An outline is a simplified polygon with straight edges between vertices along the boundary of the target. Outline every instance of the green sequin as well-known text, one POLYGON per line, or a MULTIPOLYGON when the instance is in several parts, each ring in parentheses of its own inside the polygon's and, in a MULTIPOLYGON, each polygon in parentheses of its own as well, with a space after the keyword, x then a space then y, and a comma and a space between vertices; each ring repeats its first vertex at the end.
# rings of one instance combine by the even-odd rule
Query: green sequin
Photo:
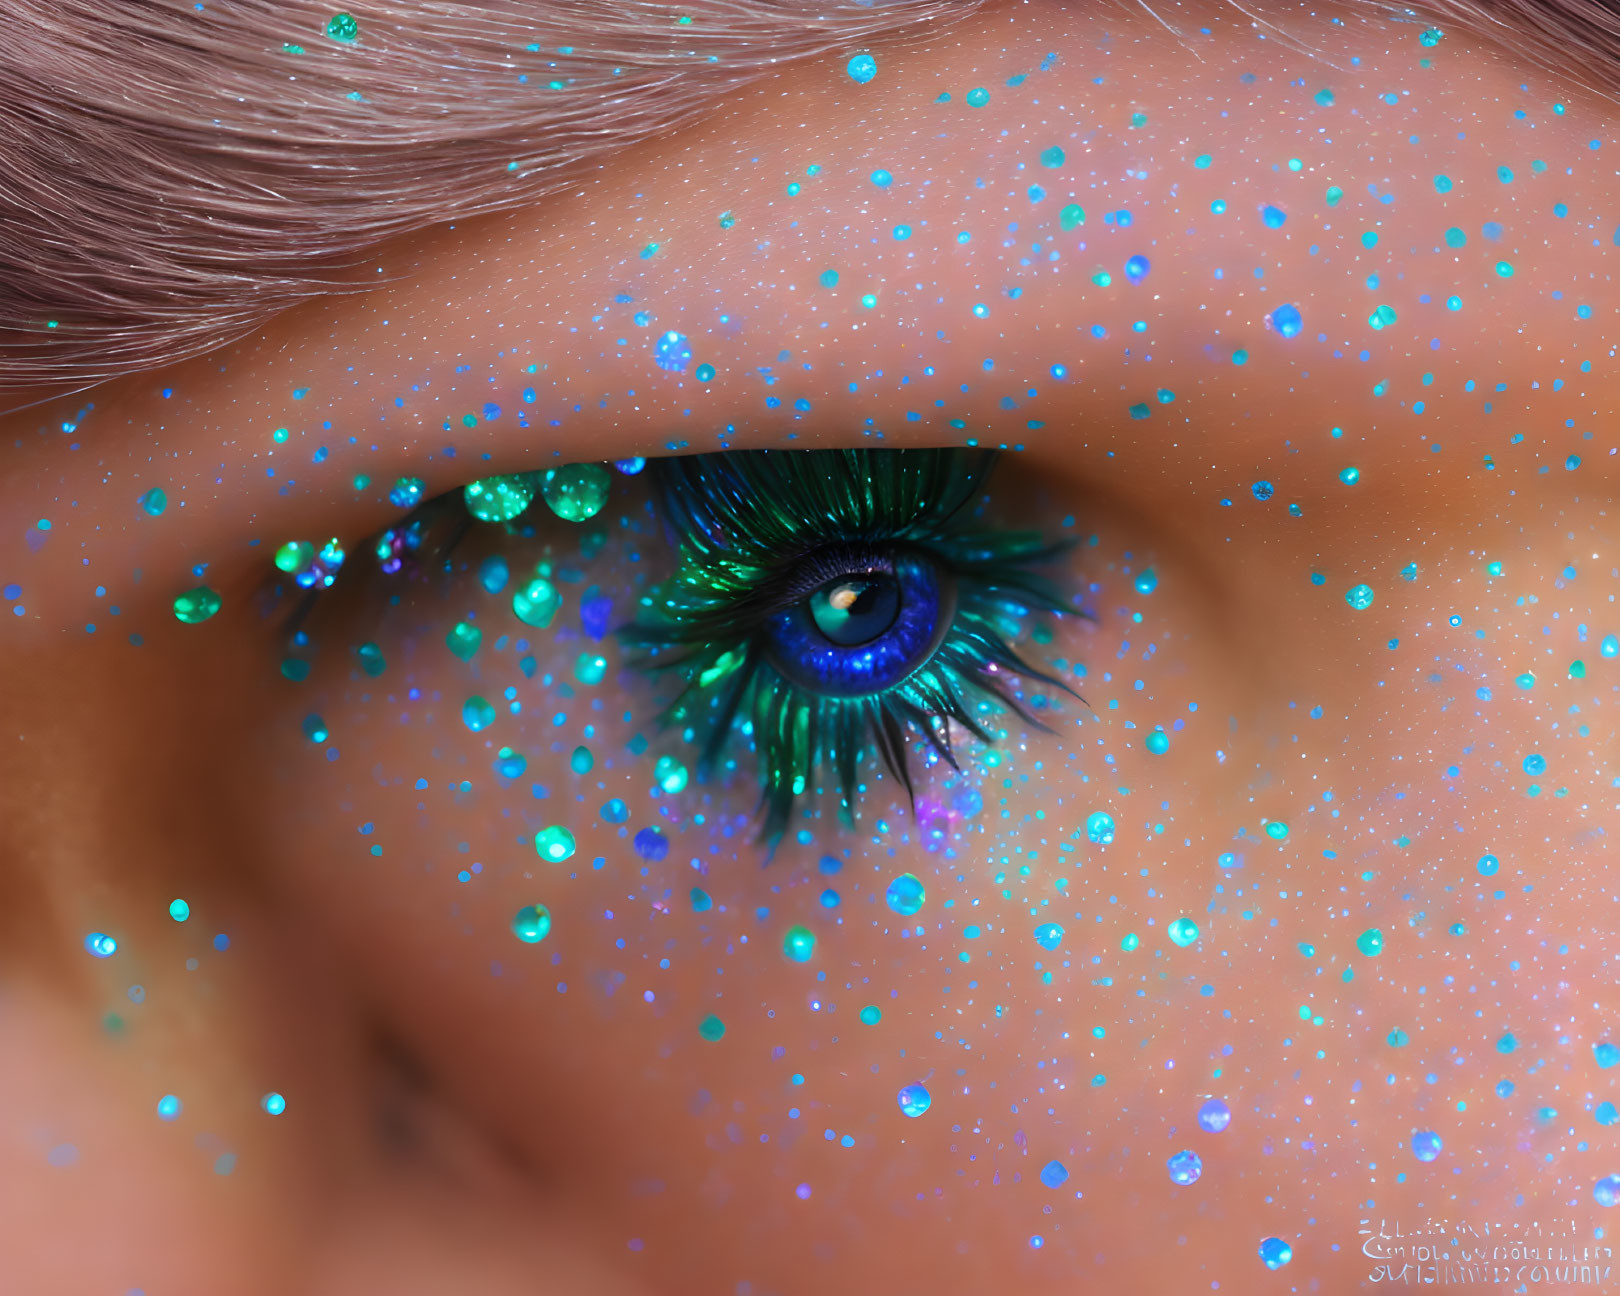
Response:
POLYGON ((173 603, 175 617, 184 624, 196 624, 208 620, 220 610, 222 603, 220 595, 208 586, 199 586, 178 597, 173 603))

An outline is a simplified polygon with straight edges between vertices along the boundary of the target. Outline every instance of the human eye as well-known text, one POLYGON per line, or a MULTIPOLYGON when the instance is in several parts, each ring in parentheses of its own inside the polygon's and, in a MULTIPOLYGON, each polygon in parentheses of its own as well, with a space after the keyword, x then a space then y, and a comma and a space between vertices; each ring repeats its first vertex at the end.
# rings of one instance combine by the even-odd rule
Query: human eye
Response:
MULTIPOLYGON (((704 783, 751 762, 760 837, 773 848, 796 817, 854 825, 869 766, 915 815, 914 745, 928 763, 962 775, 964 742, 989 746, 1006 736, 1005 720, 1031 732, 1048 729, 1024 697, 1030 685, 1043 712, 1075 689, 1026 657, 1032 630, 1051 643, 1053 618, 1085 616, 1068 559, 1075 545, 1073 516, 1051 531, 1013 524, 996 480, 1010 478, 1027 520, 1035 496, 993 449, 747 450, 587 464, 483 478, 426 501, 419 481, 402 478, 389 493, 408 512, 362 544, 347 570, 342 542, 290 541, 276 548, 271 606, 289 602, 292 614, 271 620, 289 638, 280 673, 301 682, 336 654, 338 669, 318 670, 317 680, 365 682, 439 636, 471 677, 498 677, 501 650, 512 649, 506 671, 541 688, 504 686, 505 709, 515 717, 548 691, 623 681, 626 699, 649 705, 648 678, 677 681, 667 702, 641 718, 660 738, 670 768, 691 769, 704 783), (331 606, 351 590, 355 598, 420 613, 437 604, 442 625, 417 616, 385 633, 331 606), (592 645, 567 675, 538 665, 530 639, 568 638, 574 625, 592 645), (579 607, 559 620, 567 586, 584 584, 579 607), (670 540, 675 562, 664 572, 649 552, 670 540), (826 785, 831 814, 812 804, 826 785)), ((501 737, 498 707, 470 692, 462 705, 462 726, 493 744, 501 737)), ((558 711, 557 720, 584 721, 570 763, 590 769, 591 713, 558 711)), ((503 742, 492 767, 512 779, 531 756, 503 742)), ((334 736, 325 715, 312 711, 300 727, 322 746, 334 736)), ((717 795, 722 805, 743 794, 732 785, 717 795)))

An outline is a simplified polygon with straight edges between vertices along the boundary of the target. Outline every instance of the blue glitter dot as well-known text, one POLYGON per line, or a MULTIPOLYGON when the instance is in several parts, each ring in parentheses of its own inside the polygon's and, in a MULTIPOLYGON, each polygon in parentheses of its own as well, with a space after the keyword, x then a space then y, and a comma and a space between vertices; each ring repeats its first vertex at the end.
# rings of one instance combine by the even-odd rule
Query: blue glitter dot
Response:
POLYGON ((1043 1185, 1054 1190, 1063 1185, 1069 1177, 1069 1173, 1066 1167, 1059 1161, 1054 1159, 1043 1166, 1040 1172, 1040 1179, 1043 1185))
POLYGON ((855 56, 850 59, 846 66, 847 73, 852 80, 859 84, 866 84, 873 80, 877 71, 877 65, 875 59, 869 54, 862 53, 855 56))
POLYGON ((633 839, 634 848, 642 858, 654 862, 664 859, 669 853, 669 843, 661 830, 655 827, 647 827, 637 832, 633 839))
POLYGON ((1287 221, 1287 214, 1279 208, 1273 205, 1267 205, 1262 208, 1262 216, 1263 222, 1268 228, 1275 229, 1279 228, 1287 221))
POLYGON ((1275 490, 1272 482, 1262 480, 1254 482, 1250 489, 1254 499, 1264 502, 1273 497, 1275 490))
POLYGON ((1127 278, 1133 283, 1140 283, 1149 272, 1151 267, 1148 259, 1140 255, 1134 255, 1125 262, 1124 271, 1127 278))
POLYGON ((683 372, 692 359, 692 350, 686 336, 670 329, 661 335, 655 347, 655 362, 661 369, 672 372, 683 372))
POLYGON ((1283 304, 1273 311, 1270 318, 1273 327, 1284 337, 1295 337, 1302 329, 1302 318, 1299 309, 1294 304, 1283 304))

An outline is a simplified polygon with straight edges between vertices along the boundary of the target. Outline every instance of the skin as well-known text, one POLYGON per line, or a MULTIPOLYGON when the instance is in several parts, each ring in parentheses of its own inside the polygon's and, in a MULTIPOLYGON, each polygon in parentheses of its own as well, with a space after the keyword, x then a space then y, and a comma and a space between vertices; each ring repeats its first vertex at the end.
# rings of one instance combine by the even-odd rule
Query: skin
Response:
MULTIPOLYGON (((25 409, 4 420, 0 579, 23 587, 4 629, 0 798, 0 1288, 33 1292, 931 1292, 1360 1290, 1380 1277, 1362 1245, 1379 1220, 1552 1231, 1570 1246, 1602 1246, 1593 1183, 1620 1169, 1592 1112, 1614 1086, 1592 1053, 1615 1021, 1605 862, 1613 787, 1613 495, 1613 107, 1453 31, 1435 47, 1356 8, 1264 12, 1321 50, 1316 60, 1223 7, 1176 9, 1184 46, 1142 14, 1059 4, 998 7, 880 60, 876 79, 857 86, 836 61, 789 68, 674 139, 630 151, 541 208, 424 235, 378 257, 391 286, 302 308, 219 355, 25 409), (653 758, 695 753, 655 721, 668 690, 580 631, 581 593, 594 583, 623 611, 672 561, 638 479, 617 477, 604 514, 580 525, 536 514, 531 538, 475 530, 445 580, 364 578, 366 538, 395 517, 386 486, 411 473, 434 494, 493 473, 674 450, 863 444, 1007 444, 991 514, 1080 537, 1060 574, 1088 609, 1028 648, 1086 699, 1053 698, 1049 734, 1004 715, 996 766, 971 742, 960 774, 921 772, 922 820, 872 767, 854 830, 822 811, 767 862, 751 835, 752 764, 739 743, 733 775, 653 796, 653 758), (282 679, 287 608, 262 596, 276 545, 332 535, 354 556, 307 622, 309 679, 282 679), (495 552, 522 574, 543 558, 582 571, 550 631, 528 631, 474 573, 495 552), (202 561, 225 610, 200 626, 169 613, 202 561), (655 338, 677 329, 714 381, 656 367, 655 338), (512 687, 522 709, 472 733, 460 703, 512 687), (928 888, 915 919, 890 911, 884 889, 907 871, 928 888), (538 902, 553 916, 544 942, 517 942, 511 915, 538 902), (576 835, 570 860, 540 859, 532 835, 555 823, 576 835), (486 637, 470 663, 442 642, 472 612, 486 637), (1172 1184, 1165 1159, 1187 1147, 1203 1159, 1198 1183, 1172 1184), (668 858, 641 860, 628 834, 661 824, 668 858), (389 663, 376 680, 356 669, 352 647, 373 640, 389 663), (794 923, 818 935, 808 964, 782 957, 794 923), (896 1091, 921 1081, 933 1106, 908 1119, 896 1091), (1212 1095, 1234 1113, 1221 1134, 1195 1120, 1212 1095), (1275 1235, 1294 1259, 1271 1273, 1255 1250, 1275 1235), (607 659, 600 685, 573 679, 582 651, 607 659), (503 746, 527 755, 520 779, 491 771, 503 746), (1087 814, 1116 819, 1112 843, 1086 840, 1087 814), (118 953, 91 959, 85 933, 115 934, 118 953), (632 807, 623 831, 597 812, 613 796, 632 807), (170 498, 158 519, 135 504, 154 485, 170 498), (1066 928, 1057 952, 1034 943, 1041 922, 1066 928), (964 787, 983 811, 941 821, 964 787), (1434 1162, 1412 1154, 1421 1131, 1442 1136, 1434 1162)), ((1539 1281, 1503 1259, 1493 1281, 1539 1281)))

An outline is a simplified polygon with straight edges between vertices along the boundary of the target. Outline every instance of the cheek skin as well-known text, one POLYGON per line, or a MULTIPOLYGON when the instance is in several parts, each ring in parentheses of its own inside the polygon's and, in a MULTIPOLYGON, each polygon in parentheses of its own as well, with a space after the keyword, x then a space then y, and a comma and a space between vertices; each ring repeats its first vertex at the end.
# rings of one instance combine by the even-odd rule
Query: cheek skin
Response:
MULTIPOLYGON (((55 522, 0 551, 28 579, 12 668, 41 687, 4 700, 26 745, 4 831, 49 894, 50 924, 16 923, 52 974, 77 965, 84 930, 118 930, 126 953, 74 992, 89 1023, 138 976, 156 989, 141 1030, 115 1047, 93 1028, 46 1048, 76 1059, 124 1049, 99 1101, 140 1137, 104 1143, 109 1166, 168 1154, 145 1142, 157 1075, 238 1151, 252 1211, 314 1239, 326 1204, 378 1201, 360 1125, 370 1097, 357 1023, 378 1023, 424 1061, 438 1090, 529 1175, 497 1249, 574 1240, 651 1290, 1066 1291, 1090 1277, 1130 1292, 1283 1281, 1349 1291, 1372 1270, 1355 1252, 1362 1218, 1564 1219, 1592 1240, 1592 1183, 1610 1172, 1590 1110, 1606 1090, 1592 1053, 1618 1008, 1591 917, 1609 900, 1602 851, 1612 814, 1613 548, 1608 214, 1618 209, 1611 123, 1589 103, 1452 35, 1429 49, 1414 25, 1309 25, 1340 69, 1259 40, 1226 9, 1187 14, 1200 62, 1145 20, 1057 6, 995 11, 944 38, 886 56, 868 87, 825 65, 796 70, 675 141, 636 150, 550 208, 421 238, 384 259, 422 275, 366 298, 305 308, 222 356, 100 392, 76 458, 57 429, 75 405, 7 423, 22 468, 0 485, 0 512, 55 522), (919 817, 875 774, 856 831, 813 820, 762 868, 747 756, 732 781, 654 795, 654 758, 692 753, 654 724, 660 693, 580 627, 579 598, 593 584, 628 609, 659 545, 615 520, 636 515, 637 486, 617 480, 601 553, 578 555, 580 527, 506 550, 517 574, 546 541, 579 576, 552 631, 528 632, 472 576, 403 594, 375 628, 336 606, 312 618, 309 680, 290 685, 250 598, 275 544, 342 526, 352 542, 391 516, 378 488, 408 470, 439 491, 486 473, 578 458, 739 446, 841 444, 883 441, 1027 446, 1002 490, 1034 519, 1080 518, 1067 573, 1097 621, 1064 620, 1038 650, 1087 701, 1052 698, 1050 734, 1012 720, 994 758, 924 775, 919 817), (172 891, 234 937, 237 964, 207 963, 207 996, 174 967, 208 949, 160 917, 172 891), (160 619, 203 560, 228 609, 202 628, 160 619), (136 655, 89 591, 100 580, 142 618, 136 655), (545 903, 553 930, 536 946, 513 937, 514 912, 545 903), (279 1085, 299 1118, 269 1133, 252 1104, 279 1085), (917 915, 895 914, 884 893, 905 872, 927 887, 917 915), (685 373, 651 362, 665 330, 692 340, 685 373), (1296 1258, 1276 1277, 1254 1255, 1261 1237, 1287 1238, 1296 1258), (467 663, 443 639, 472 613, 486 638, 467 663), (571 858, 540 859, 533 834, 558 825, 574 835, 571 858), (390 664, 375 680, 355 669, 352 647, 374 637, 390 664), (1203 1159, 1198 1183, 1172 1184, 1166 1159, 1187 1148, 1203 1159), (1195 1113, 1211 1095, 1230 1103, 1231 1129, 1201 1131, 1195 1113), (782 956, 795 924, 817 934, 810 962, 782 956), (131 501, 156 484, 175 502, 155 521, 131 501), (475 693, 501 713, 479 733, 461 719, 475 693), (656 824, 670 852, 643 860, 633 833, 656 824), (908 1119, 895 1095, 920 1082, 933 1106, 908 1119), (607 659, 601 684, 575 678, 581 652, 607 659), (503 746, 525 754, 522 778, 494 771, 503 746), (1085 836, 1094 810, 1116 820, 1110 843, 1085 836), (1445 1151, 1421 1163, 1411 1138, 1432 1130, 1445 1151), (299 729, 315 712, 332 736, 316 746, 299 729), (70 790, 54 820, 36 789, 70 790)), ((180 1162, 153 1194, 154 1234, 207 1198, 180 1162)), ((419 1178, 395 1186, 424 1236, 449 1208, 419 1178)), ((72 1107, 19 1072, 6 1089, 13 1113, 72 1107)), ((379 1279, 334 1242, 328 1287, 379 1279)), ((221 1213, 220 1255, 246 1252, 221 1213)))

